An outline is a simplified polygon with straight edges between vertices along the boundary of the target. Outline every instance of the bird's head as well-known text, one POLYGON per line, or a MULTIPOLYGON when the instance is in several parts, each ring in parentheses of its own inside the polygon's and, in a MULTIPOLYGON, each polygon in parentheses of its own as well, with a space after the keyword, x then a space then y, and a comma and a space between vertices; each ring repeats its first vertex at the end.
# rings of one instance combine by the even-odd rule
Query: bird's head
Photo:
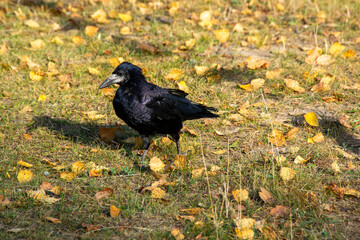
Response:
POLYGON ((137 74, 141 74, 142 76, 142 69, 139 67, 128 62, 124 62, 119 65, 118 65, 114 71, 111 76, 108 77, 99 87, 99 89, 101 89, 109 86, 114 84, 118 84, 120 85, 130 80, 132 75, 137 74))

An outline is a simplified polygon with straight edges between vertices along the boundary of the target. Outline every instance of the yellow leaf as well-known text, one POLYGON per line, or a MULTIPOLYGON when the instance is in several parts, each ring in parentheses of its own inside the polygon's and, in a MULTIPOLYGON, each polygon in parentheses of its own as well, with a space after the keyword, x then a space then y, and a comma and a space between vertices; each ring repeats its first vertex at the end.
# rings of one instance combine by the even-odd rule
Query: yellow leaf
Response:
POLYGON ((232 190, 232 194, 236 202, 241 203, 239 202, 244 201, 248 199, 248 191, 244 189, 237 189, 233 191, 232 190))
POLYGON ((175 81, 179 79, 182 76, 183 72, 182 70, 175 68, 171 69, 170 71, 165 77, 166 80, 171 80, 175 81))
POLYGON ((88 67, 88 70, 90 74, 95 75, 99 75, 100 73, 98 69, 90 67, 88 67))
POLYGON ((113 205, 111 205, 110 208, 110 215, 111 217, 115 217, 119 216, 120 213, 120 209, 113 205))
POLYGON ((56 64, 53 62, 48 62, 48 70, 46 74, 49 76, 52 76, 60 74, 60 72, 57 68, 56 70, 56 64))
POLYGON ((344 46, 337 42, 334 43, 330 46, 329 51, 330 54, 335 56, 340 54, 344 49, 345 51, 345 46, 344 46))
POLYGON ((196 66, 194 67, 195 69, 196 75, 200 77, 205 76, 208 71, 209 71, 209 67, 205 66, 196 66))
POLYGON ((286 157, 281 155, 278 155, 275 159, 277 163, 281 163, 286 161, 286 157))
POLYGON ((314 85, 311 89, 311 91, 316 92, 322 92, 331 90, 331 83, 333 82, 334 78, 329 76, 324 76, 322 78, 318 84, 314 85))
POLYGON ((316 16, 317 23, 323 23, 325 21, 326 17, 327 17, 325 12, 323 11, 319 11, 316 16))
POLYGON ((78 162, 74 162, 72 165, 72 171, 75 173, 80 173, 84 171, 85 169, 85 164, 80 161, 76 161, 78 162))
POLYGON ((29 134, 26 133, 23 135, 26 140, 32 140, 32 136, 29 134))
POLYGON ((39 50, 45 47, 45 42, 43 40, 39 39, 32 41, 30 43, 32 49, 35 50, 39 50))
POLYGON ((60 174, 60 178, 63 179, 65 179, 67 181, 71 181, 76 175, 76 173, 74 172, 61 172, 60 174))
POLYGON ((31 171, 25 170, 20 170, 17 176, 18 181, 22 183, 31 181, 32 177, 33 177, 33 173, 31 171))
POLYGON ((98 27, 92 26, 86 26, 85 29, 85 34, 89 36, 90 37, 94 36, 96 34, 99 29, 98 27))
POLYGON ((332 64, 332 59, 331 55, 328 55, 324 54, 320 56, 316 59, 315 63, 319 65, 326 66, 330 64, 331 62, 332 64))
POLYGON ((256 57, 250 57, 245 60, 246 67, 253 70, 256 69, 261 69, 269 67, 270 63, 267 61, 263 59, 260 59, 256 57))
POLYGON ((282 132, 278 130, 274 129, 270 135, 269 136, 269 142, 276 146, 281 146, 285 144, 285 138, 282 132))
POLYGON ((280 170, 280 176, 284 181, 288 181, 294 178, 296 174, 296 171, 290 168, 286 167, 282 167, 280 170))
POLYGON ((61 26, 57 23, 54 22, 51 26, 53 31, 57 31, 61 29, 61 26))
POLYGON ((286 138, 289 140, 293 139, 297 134, 298 133, 300 129, 297 127, 295 127, 289 131, 286 135, 286 138))
POLYGON ((266 74, 266 78, 272 80, 280 77, 280 75, 283 71, 283 69, 277 69, 275 70, 267 71, 266 74))
POLYGON ((118 16, 123 22, 128 22, 132 20, 132 19, 131 15, 127 14, 119 13, 118 16))
POLYGON ((312 144, 314 144, 315 143, 313 139, 311 137, 307 139, 307 143, 312 144))
POLYGON ((354 50, 350 49, 346 51, 341 55, 341 57, 346 59, 349 58, 354 58, 356 56, 356 52, 354 50))
POLYGON ((129 35, 133 33, 131 32, 129 27, 127 26, 125 26, 120 29, 120 34, 125 35, 129 35))
POLYGON ((102 9, 100 9, 96 11, 90 16, 91 18, 99 23, 107 23, 110 21, 107 19, 107 15, 106 12, 102 9))
POLYGON ((239 229, 240 228, 235 227, 235 232, 238 238, 241 239, 253 239, 254 237, 254 231, 251 229, 247 228, 243 228, 239 229))
POLYGON ((204 168, 200 168, 192 170, 192 178, 195 179, 193 178, 198 178, 202 176, 204 172, 204 168))
POLYGON ((31 19, 27 20, 23 23, 26 23, 24 24, 31 28, 39 28, 40 27, 39 23, 38 23, 35 21, 31 19))
POLYGON ((319 143, 324 141, 325 139, 324 135, 323 135, 321 132, 317 134, 313 137, 312 138, 314 142, 319 143))
POLYGON ((28 195, 34 199, 35 200, 41 201, 41 200, 45 199, 46 195, 45 191, 42 189, 35 191, 32 190, 28 191, 28 195))
POLYGON ((186 155, 177 155, 174 159, 174 165, 178 168, 182 169, 183 170, 186 166, 186 155))
POLYGON ((310 158, 306 159, 303 158, 299 155, 295 157, 297 158, 294 159, 294 163, 297 164, 302 164, 307 162, 310 158))
POLYGON ((60 219, 47 216, 44 218, 53 223, 61 223, 61 220, 60 219))
POLYGON ((24 161, 21 160, 17 162, 17 165, 22 166, 29 168, 33 167, 33 165, 24 161))
POLYGON ((305 120, 309 125, 317 127, 318 126, 319 126, 318 118, 317 117, 314 112, 309 112, 304 115, 305 120))
POLYGON ((73 43, 78 45, 83 43, 84 41, 84 39, 80 36, 74 36, 73 35, 72 40, 73 43))
POLYGON ((234 221, 236 226, 240 229, 247 228, 252 229, 256 227, 256 223, 255 219, 249 218, 242 218, 240 219, 235 219, 234 221))
POLYGON ((314 64, 316 60, 319 56, 322 51, 320 48, 316 48, 312 50, 309 55, 305 58, 305 62, 308 64, 314 64))
POLYGON ((331 169, 336 173, 340 173, 341 171, 339 166, 337 162, 338 161, 334 161, 331 165, 331 169))
POLYGON ((0 55, 5 55, 9 50, 6 42, 3 42, 1 46, 0 47, 0 55))
POLYGON ((118 65, 125 61, 122 57, 114 57, 116 58, 111 58, 109 59, 109 63, 114 67, 116 68, 118 65))
POLYGON ((161 143, 166 146, 170 145, 172 143, 171 139, 170 139, 167 137, 162 137, 161 139, 161 143))
POLYGON ((185 239, 185 236, 181 233, 179 228, 173 228, 171 231, 171 235, 177 240, 181 240, 185 239))
POLYGON ((202 27, 208 27, 206 28, 211 29, 213 25, 212 15, 210 11, 205 11, 201 13, 199 19, 200 17, 200 20, 198 24, 202 27))
POLYGON ((216 151, 213 151, 214 154, 221 155, 227 152, 227 150, 225 149, 220 149, 216 151))
POLYGON ((305 92, 305 89, 301 87, 300 86, 299 82, 295 80, 289 79, 284 79, 284 81, 287 87, 293 90, 298 92, 303 93, 305 92))
POLYGON ((153 189, 151 193, 151 198, 160 199, 165 197, 166 196, 166 192, 160 188, 158 187, 157 187, 153 189))
POLYGON ((218 30, 214 30, 213 32, 216 38, 220 43, 224 43, 228 41, 230 34, 229 30, 225 28, 224 29, 218 30))
POLYGON ((51 43, 54 43, 58 45, 64 45, 64 41, 58 36, 55 37, 51 39, 51 43))
POLYGON ((151 158, 150 161, 149 165, 150 169, 156 172, 159 172, 163 170, 165 166, 165 165, 161 160, 161 159, 155 156, 151 158))
POLYGON ((102 171, 102 169, 93 169, 89 171, 89 177, 101 177, 102 171))
POLYGON ((242 24, 238 23, 234 26, 233 31, 241 33, 244 32, 244 28, 242 24))
POLYGON ((190 40, 185 41, 185 44, 188 49, 190 49, 194 47, 196 43, 196 39, 194 38, 192 39, 188 39, 190 40))
POLYGON ((261 88, 264 84, 265 83, 265 79, 257 78, 258 79, 253 79, 251 82, 251 84, 254 90, 261 88))
POLYGON ((38 98, 38 102, 42 101, 46 101, 47 100, 47 96, 45 95, 40 95, 38 98))
POLYGON ((275 6, 278 11, 284 11, 285 9, 284 5, 281 3, 277 3, 275 6))
POLYGON ((184 91, 185 93, 189 93, 189 89, 185 82, 183 81, 179 81, 181 82, 177 83, 178 87, 178 89, 184 91))
POLYGON ((112 98, 115 94, 115 90, 112 88, 103 88, 102 91, 102 95, 107 96, 111 96, 112 98))
POLYGON ((113 19, 117 18, 118 14, 117 13, 115 10, 111 10, 108 12, 108 16, 113 19))
POLYGON ((36 72, 32 70, 29 72, 29 78, 34 81, 41 81, 39 80, 43 79, 43 75, 45 75, 40 71, 36 72))

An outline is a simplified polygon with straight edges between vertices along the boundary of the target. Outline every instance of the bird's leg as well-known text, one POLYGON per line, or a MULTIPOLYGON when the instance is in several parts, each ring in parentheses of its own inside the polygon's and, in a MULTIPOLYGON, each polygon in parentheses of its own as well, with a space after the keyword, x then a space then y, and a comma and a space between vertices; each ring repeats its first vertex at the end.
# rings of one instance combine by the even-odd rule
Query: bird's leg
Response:
POLYGON ((181 155, 180 144, 179 145, 179 140, 176 140, 176 144, 177 150, 178 155, 181 155))
POLYGON ((186 153, 181 153, 180 145, 179 141, 180 137, 178 133, 176 134, 172 134, 171 137, 176 143, 177 150, 177 154, 180 155, 188 155, 186 154, 190 151, 184 152, 186 153))
POLYGON ((144 161, 146 156, 146 154, 149 148, 150 144, 150 140, 148 136, 142 135, 141 134, 141 139, 142 139, 144 152, 141 158, 141 165, 144 161))

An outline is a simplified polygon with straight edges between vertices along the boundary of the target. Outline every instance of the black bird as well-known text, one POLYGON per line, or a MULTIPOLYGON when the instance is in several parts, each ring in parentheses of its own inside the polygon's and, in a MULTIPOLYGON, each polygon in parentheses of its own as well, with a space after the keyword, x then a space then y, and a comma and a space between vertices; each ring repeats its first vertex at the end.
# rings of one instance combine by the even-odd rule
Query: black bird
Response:
POLYGON ((162 88, 156 85, 147 82, 141 68, 128 62, 123 62, 115 69, 111 76, 106 79, 98 88, 101 89, 117 83, 120 85, 113 100, 113 106, 117 116, 123 120, 127 124, 134 129, 139 132, 143 143, 144 152, 141 159, 142 163, 150 144, 150 138, 155 135, 160 134, 168 134, 176 143, 178 155, 181 154, 179 142, 179 132, 182 128, 182 122, 188 120, 203 118, 209 118, 220 117, 209 111, 218 111, 214 108, 205 106, 186 99, 187 94, 183 91, 175 89, 170 89, 162 88))

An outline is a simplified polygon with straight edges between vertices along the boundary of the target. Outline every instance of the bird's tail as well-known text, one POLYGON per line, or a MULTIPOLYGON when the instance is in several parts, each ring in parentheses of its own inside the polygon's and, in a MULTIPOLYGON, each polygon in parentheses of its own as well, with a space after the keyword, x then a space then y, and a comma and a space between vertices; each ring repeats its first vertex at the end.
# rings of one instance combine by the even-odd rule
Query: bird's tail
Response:
POLYGON ((184 111, 184 115, 185 119, 183 120, 190 120, 202 118, 215 118, 220 116, 211 112, 217 112, 217 109, 213 107, 208 107, 204 105, 197 103, 192 102, 190 111, 184 111))

